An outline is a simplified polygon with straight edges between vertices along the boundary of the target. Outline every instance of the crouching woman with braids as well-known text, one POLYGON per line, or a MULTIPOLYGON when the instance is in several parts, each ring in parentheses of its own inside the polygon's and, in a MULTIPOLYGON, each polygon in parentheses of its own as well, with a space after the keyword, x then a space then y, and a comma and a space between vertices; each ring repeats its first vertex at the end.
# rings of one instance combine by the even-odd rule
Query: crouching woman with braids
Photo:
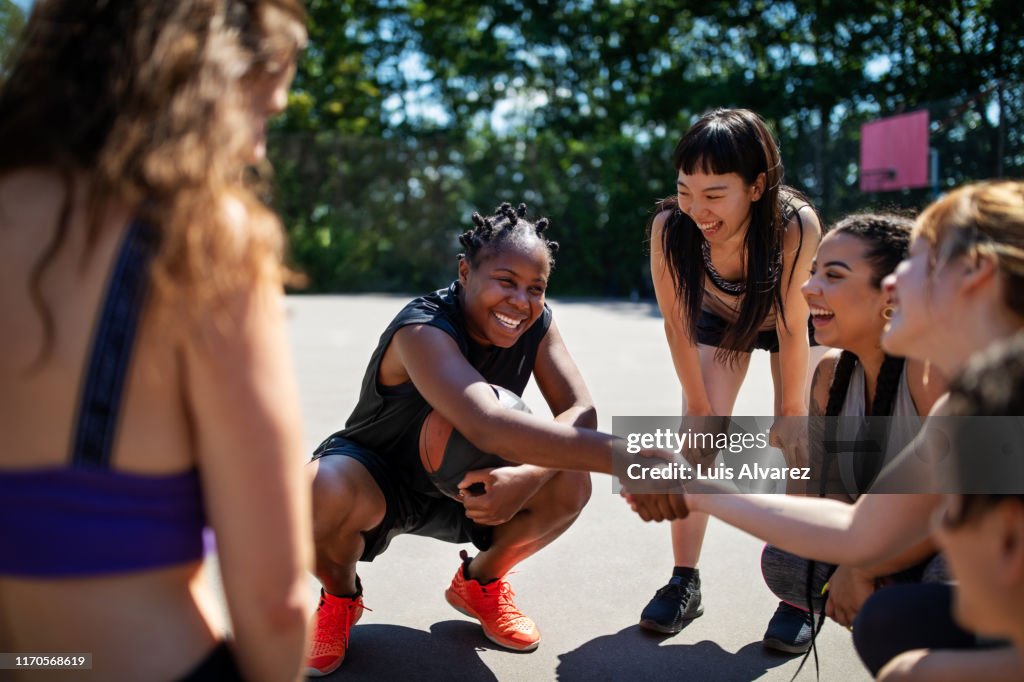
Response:
POLYGON ((592 493, 588 470, 611 473, 613 437, 596 431, 597 419, 590 395, 544 300, 557 243, 543 237, 548 220, 527 221, 525 204, 514 210, 504 203, 491 218, 472 217, 476 226, 459 237, 465 252, 459 256, 458 279, 446 288, 411 301, 385 329, 370 360, 356 407, 342 430, 328 438, 314 453, 314 533, 317 575, 323 586, 308 665, 309 675, 328 675, 344 659, 351 627, 363 612, 362 587, 356 573, 357 560, 370 561, 385 551, 392 537, 407 532, 457 543, 472 542, 481 552, 471 559, 464 553, 445 597, 455 608, 479 620, 487 637, 500 646, 521 651, 535 650, 541 638, 533 622, 515 607, 505 575, 514 566, 556 539, 573 523, 592 493), (420 459, 418 441, 423 421, 433 409, 477 448, 519 465, 471 471, 459 484, 459 498, 446 497, 434 486, 420 459), (555 420, 500 407, 492 383, 520 395, 533 374, 555 420), (484 492, 476 494, 470 488, 481 484, 484 492))
MULTIPOLYGON (((802 292, 810 310, 817 340, 832 348, 817 365, 811 385, 811 416, 832 416, 825 429, 825 441, 863 442, 866 429, 875 429, 884 448, 878 453, 834 452, 830 460, 815 463, 828 469, 821 474, 822 489, 806 491, 850 502, 866 491, 883 466, 912 440, 945 385, 935 377, 925 382, 923 363, 885 354, 879 341, 893 310, 880 282, 907 256, 913 221, 894 215, 859 214, 842 219, 822 240, 802 292)), ((879 586, 891 581, 920 579, 934 556, 935 546, 927 540, 884 564, 858 568, 809 561, 768 544, 762 556, 762 570, 769 587, 782 600, 764 635, 765 647, 789 653, 802 653, 810 647, 813 623, 809 609, 820 610, 824 586, 829 585, 826 612, 842 624, 849 626, 864 600, 879 586), (808 584, 808 571, 815 573, 808 584)))

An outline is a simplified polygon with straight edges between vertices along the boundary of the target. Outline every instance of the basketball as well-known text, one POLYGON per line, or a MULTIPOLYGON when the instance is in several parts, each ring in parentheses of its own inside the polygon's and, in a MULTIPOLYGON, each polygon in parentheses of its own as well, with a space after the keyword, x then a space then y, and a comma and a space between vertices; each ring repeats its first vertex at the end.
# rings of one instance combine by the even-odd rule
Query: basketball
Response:
MULTIPOLYGON (((481 451, 473 445, 455 429, 452 424, 435 410, 430 410, 420 427, 419 444, 420 461, 434 485, 444 494, 455 499, 459 497, 459 484, 466 472, 477 469, 490 468, 515 464, 495 455, 481 451)), ((503 407, 527 413, 532 412, 517 394, 500 386, 492 385, 497 400, 503 407)))

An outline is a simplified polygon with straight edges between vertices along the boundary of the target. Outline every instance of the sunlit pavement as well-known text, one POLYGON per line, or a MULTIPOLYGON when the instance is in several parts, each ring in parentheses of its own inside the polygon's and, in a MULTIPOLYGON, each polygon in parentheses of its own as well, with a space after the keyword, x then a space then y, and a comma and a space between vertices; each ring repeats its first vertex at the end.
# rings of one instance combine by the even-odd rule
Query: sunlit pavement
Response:
MULTIPOLYGON (((648 636, 635 626, 641 608, 669 576, 672 564, 667 524, 643 524, 611 490, 611 478, 595 475, 593 497, 576 524, 553 544, 519 566, 511 580, 519 607, 536 621, 544 637, 538 650, 527 655, 499 650, 482 635, 479 625, 451 609, 442 596, 458 564, 458 546, 411 536, 399 537, 377 561, 359 566, 368 611, 353 631, 350 651, 342 668, 328 679, 379 680, 647 680, 790 680, 801 659, 763 652, 760 639, 777 603, 762 581, 758 562, 763 543, 713 520, 706 536, 701 564, 705 614, 672 638, 648 636)), ((551 300, 557 323, 596 400, 602 429, 611 430, 612 415, 661 415, 679 412, 680 393, 664 338, 662 322, 654 303, 598 300, 551 300)), ((288 303, 293 350, 299 374, 308 451, 341 426, 354 405, 367 360, 385 326, 410 296, 290 296, 288 303)), ((817 641, 822 680, 869 680, 856 655, 849 632, 829 621, 817 641)), ((766 353, 755 353, 747 381, 738 399, 736 414, 770 415, 773 394, 766 353)), ((536 413, 547 409, 535 384, 523 396, 536 413)), ((798 680, 814 680, 814 661, 809 660, 798 680)), ((317 598, 317 582, 310 578, 310 604, 317 598)))

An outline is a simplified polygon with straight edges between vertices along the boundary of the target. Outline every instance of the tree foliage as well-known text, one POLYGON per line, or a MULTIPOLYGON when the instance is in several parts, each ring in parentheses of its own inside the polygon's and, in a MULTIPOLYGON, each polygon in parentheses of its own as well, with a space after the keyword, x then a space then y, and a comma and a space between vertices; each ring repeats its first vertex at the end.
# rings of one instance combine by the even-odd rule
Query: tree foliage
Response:
MULTIPOLYGON (((23 11, 10 0, 0 0, 0 65, 5 64, 18 37, 24 27, 25 19, 23 11)), ((5 67, 0 66, 0 75, 5 73, 5 67)))
POLYGON ((706 2, 654 0, 454 0, 443 4, 421 0, 313 0, 310 4, 311 45, 304 56, 287 114, 276 130, 272 152, 278 171, 278 201, 290 230, 296 261, 311 274, 314 290, 419 289, 442 285, 454 271, 455 236, 467 227, 469 214, 504 201, 523 201, 552 220, 552 236, 562 242, 554 292, 617 295, 649 291, 644 225, 655 200, 674 191, 670 154, 676 139, 702 112, 717 106, 745 106, 760 112, 774 128, 782 146, 788 182, 806 191, 829 221, 848 211, 888 204, 919 207, 931 197, 927 189, 865 196, 858 189, 857 166, 860 124, 883 116, 925 108, 932 116, 932 144, 939 152, 944 187, 983 177, 1019 174, 1024 164, 1022 133, 1024 18, 1011 0, 858 1, 814 0, 706 2))

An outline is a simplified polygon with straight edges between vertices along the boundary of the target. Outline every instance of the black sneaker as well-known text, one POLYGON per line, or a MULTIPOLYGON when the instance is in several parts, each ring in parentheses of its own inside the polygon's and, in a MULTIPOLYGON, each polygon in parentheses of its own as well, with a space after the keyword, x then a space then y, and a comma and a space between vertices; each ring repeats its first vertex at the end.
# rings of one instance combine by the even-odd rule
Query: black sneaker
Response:
POLYGON ((812 617, 810 613, 795 607, 785 602, 781 601, 769 623, 763 638, 763 646, 769 649, 792 654, 802 654, 807 652, 811 646, 813 631, 812 617))
POLYGON ((674 576, 668 584, 658 590, 655 595, 643 610, 639 623, 642 628, 660 633, 673 634, 680 632, 687 623, 703 614, 701 598, 699 573, 695 570, 691 578, 674 576))

